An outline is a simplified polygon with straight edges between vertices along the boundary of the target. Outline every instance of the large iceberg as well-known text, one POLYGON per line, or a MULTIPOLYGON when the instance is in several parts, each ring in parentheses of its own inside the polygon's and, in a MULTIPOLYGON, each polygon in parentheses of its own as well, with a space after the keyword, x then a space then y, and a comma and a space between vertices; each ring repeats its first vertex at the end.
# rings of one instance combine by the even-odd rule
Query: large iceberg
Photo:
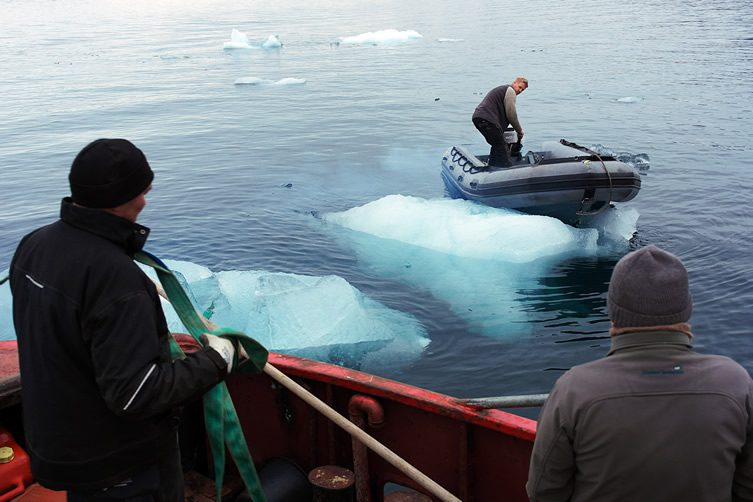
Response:
POLYGON ((566 225, 554 218, 524 214, 511 210, 493 208, 458 199, 447 199, 429 200, 411 196, 389 195, 373 202, 338 213, 328 213, 323 216, 324 220, 357 231, 454 256, 517 263, 531 262, 543 257, 559 255, 572 251, 592 251, 596 249, 599 234, 596 229, 577 229, 566 225))
MULTIPOLYGON (((167 265, 179 275, 191 293, 193 302, 216 324, 243 331, 271 350, 310 357, 369 371, 406 364, 417 358, 429 342, 425 330, 412 315, 390 309, 366 296, 339 276, 310 276, 260 271, 224 271, 215 273, 205 267, 183 261, 166 261, 167 265)), ((164 308, 171 332, 185 331, 174 310, 166 302, 164 308)), ((147 270, 154 277, 153 271, 147 270)))
POLYGON ((524 214, 512 210, 491 208, 470 201, 447 199, 424 199, 408 196, 390 195, 364 205, 339 212, 321 215, 324 221, 335 225, 325 225, 342 246, 353 250, 361 266, 373 273, 425 290, 445 304, 450 311, 466 322, 469 331, 492 337, 526 336, 531 333, 539 314, 529 298, 530 291, 541 290, 540 280, 549 274, 555 264, 569 258, 598 255, 603 252, 614 252, 614 246, 624 250, 635 229, 637 212, 606 212, 600 221, 607 227, 580 229, 571 227, 554 218, 524 214))
MULTIPOLYGON (((183 261, 167 261, 186 288, 194 304, 207 317, 220 326, 243 331, 257 340, 270 350, 304 356, 372 372, 387 368, 394 369, 417 359, 429 342, 424 327, 410 314, 390 309, 363 294, 338 275, 320 277, 258 271, 227 271, 215 273, 203 266, 183 261)), ((12 300, 9 287, 7 282, 0 286, 0 341, 16 338, 12 321, 12 300)), ((186 332, 171 304, 162 302, 170 331, 186 332)), ((156 279, 154 271, 144 266, 145 273, 156 279)))

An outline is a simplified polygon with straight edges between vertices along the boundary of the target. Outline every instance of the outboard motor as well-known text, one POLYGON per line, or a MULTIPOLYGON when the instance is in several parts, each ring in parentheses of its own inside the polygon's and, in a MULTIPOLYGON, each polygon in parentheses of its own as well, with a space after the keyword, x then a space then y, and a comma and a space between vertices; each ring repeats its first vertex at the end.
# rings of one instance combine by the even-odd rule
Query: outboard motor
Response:
POLYGON ((510 150, 511 157, 516 158, 520 158, 521 156, 522 144, 517 141, 517 134, 512 127, 507 127, 503 133, 503 137, 505 142, 508 146, 510 150))

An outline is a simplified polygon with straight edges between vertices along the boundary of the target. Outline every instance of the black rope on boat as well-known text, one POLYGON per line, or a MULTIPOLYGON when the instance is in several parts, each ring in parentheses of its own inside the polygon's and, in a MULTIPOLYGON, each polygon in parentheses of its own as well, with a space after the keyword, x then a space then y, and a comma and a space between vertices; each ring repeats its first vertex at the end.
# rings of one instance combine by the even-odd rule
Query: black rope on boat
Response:
MULTIPOLYGON (((575 213, 581 216, 595 216, 600 214, 606 210, 610 206, 613 192, 613 181, 604 161, 600 155, 592 150, 588 149, 588 148, 566 140, 561 138, 560 143, 565 146, 577 149, 594 156, 599 160, 606 174, 609 184, 609 197, 607 202, 601 206, 598 210, 590 212, 581 210, 575 213)), ((584 199, 581 207, 583 207, 584 199)))
POLYGON ((475 174, 482 171, 484 169, 477 167, 459 151, 454 147, 453 147, 450 153, 452 157, 452 161, 461 168, 464 173, 475 174))

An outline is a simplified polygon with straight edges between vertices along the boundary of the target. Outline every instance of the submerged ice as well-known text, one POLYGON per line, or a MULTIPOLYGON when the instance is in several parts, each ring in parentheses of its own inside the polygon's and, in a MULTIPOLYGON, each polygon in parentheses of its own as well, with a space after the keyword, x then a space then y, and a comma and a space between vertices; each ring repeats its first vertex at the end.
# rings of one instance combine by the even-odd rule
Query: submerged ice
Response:
POLYGON ((352 249, 361 266, 373 273, 426 291, 445 304, 450 311, 465 322, 469 332, 496 337, 528 335, 535 324, 530 321, 550 315, 535 305, 536 292, 548 289, 540 284, 555 264, 569 258, 594 256, 618 246, 622 252, 635 231, 638 215, 634 210, 607 211, 595 221, 595 228, 575 229, 554 218, 528 215, 511 210, 491 208, 464 200, 442 199, 431 200, 399 195, 391 195, 361 206, 322 216, 335 237, 345 247, 352 249))
MULTIPOLYGON (((367 370, 374 370, 383 366, 398 366, 417 358, 429 341, 421 324, 411 315, 390 309, 363 294, 338 275, 320 277, 258 271, 224 271, 216 273, 200 265, 178 261, 167 261, 168 265, 184 279, 196 305, 216 324, 243 331, 257 340, 270 350, 296 354, 367 370)), ((175 312, 168 303, 164 307, 171 332, 185 331, 175 312)))

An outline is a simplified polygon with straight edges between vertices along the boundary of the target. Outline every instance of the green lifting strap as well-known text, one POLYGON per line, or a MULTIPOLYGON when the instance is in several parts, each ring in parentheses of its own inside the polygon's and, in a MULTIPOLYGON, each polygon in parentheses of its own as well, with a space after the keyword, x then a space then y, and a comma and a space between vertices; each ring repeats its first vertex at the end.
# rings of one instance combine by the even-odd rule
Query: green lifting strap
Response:
MULTIPOLYGON (((263 490, 240 425, 238 417, 224 380, 208 391, 203 398, 203 404, 206 427, 214 463, 217 502, 221 502, 221 495, 225 466, 225 445, 234 460, 251 498, 255 502, 266 502, 263 490)), ((170 301, 182 322, 191 335, 200 343, 199 336, 203 333, 211 333, 231 340, 236 348, 236 358, 233 365, 234 371, 260 373, 267 362, 268 352, 261 344, 241 332, 225 328, 210 331, 200 317, 174 273, 158 258, 145 251, 139 251, 133 259, 154 269, 170 301), (250 357, 242 362, 238 361, 239 344, 250 357)), ((174 359, 186 357, 174 339, 170 337, 171 352, 174 359)))

